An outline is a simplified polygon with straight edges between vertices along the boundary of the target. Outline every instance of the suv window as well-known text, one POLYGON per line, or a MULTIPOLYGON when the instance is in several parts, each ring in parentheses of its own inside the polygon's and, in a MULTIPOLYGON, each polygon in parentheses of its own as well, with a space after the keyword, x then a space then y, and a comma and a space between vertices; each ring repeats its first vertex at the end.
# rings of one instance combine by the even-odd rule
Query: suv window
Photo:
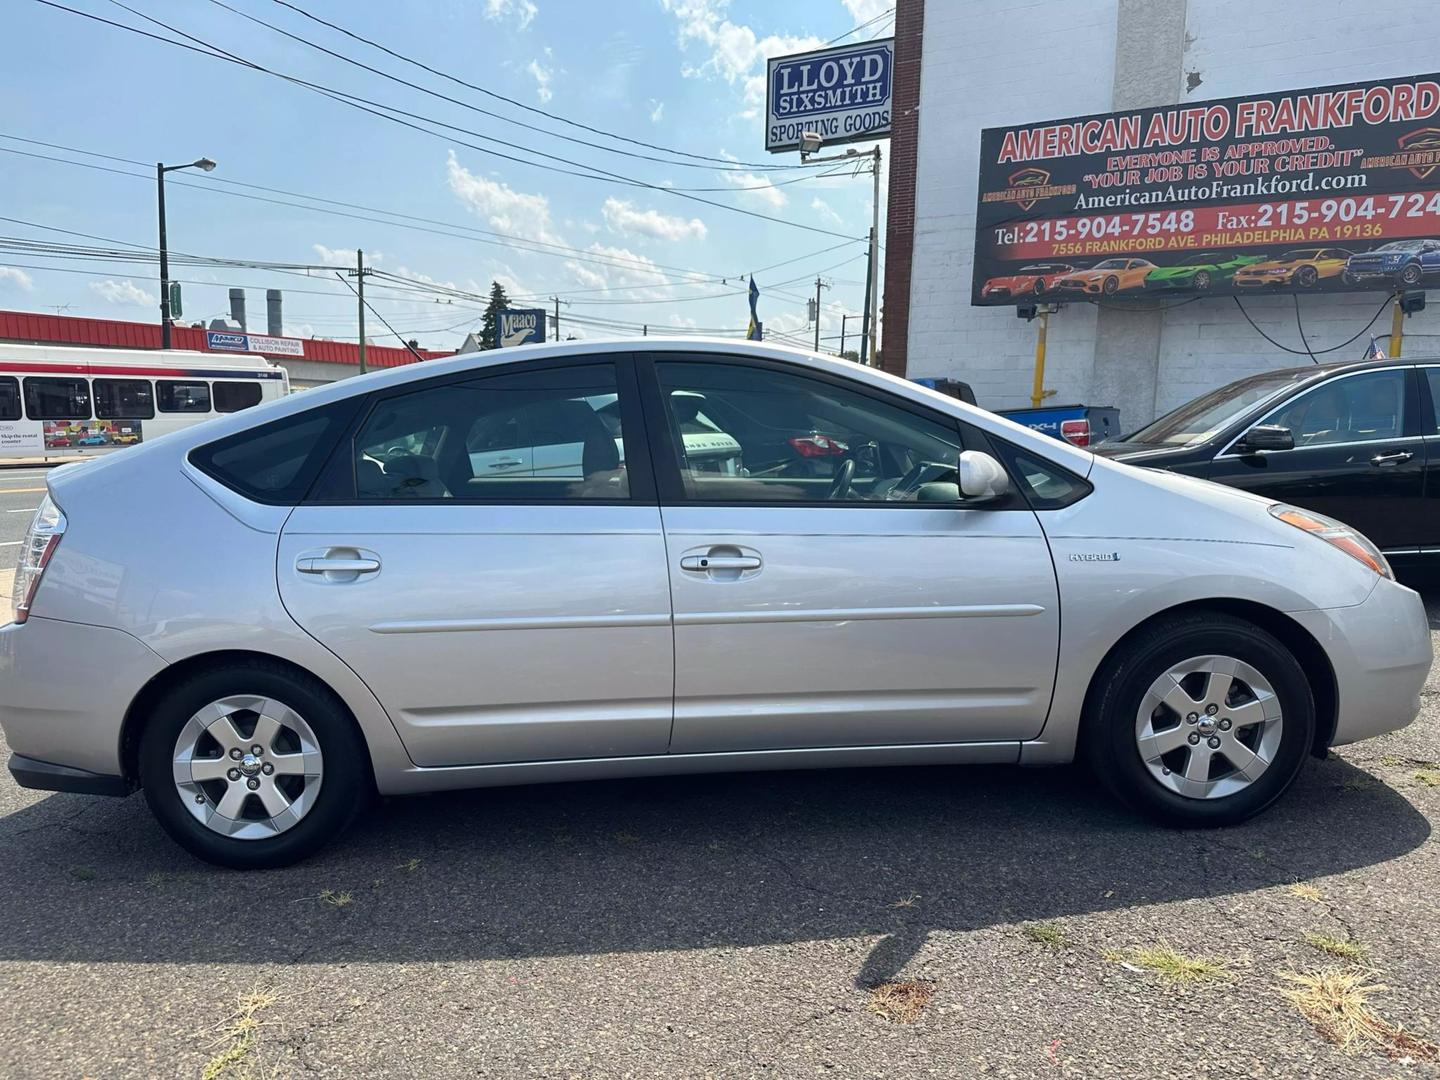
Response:
POLYGON ((656 366, 686 497, 702 501, 884 503, 958 500, 956 465, 961 446, 958 424, 925 417, 900 406, 806 375, 741 364, 659 361, 656 366))
POLYGON ((1398 367, 1365 373, 1339 377, 1315 387, 1273 410, 1257 423, 1285 427, 1291 431, 1296 447, 1387 440, 1404 436, 1405 371, 1398 367))
POLYGON ((607 363, 502 373, 381 399, 356 437, 352 449, 357 497, 363 500, 453 499, 490 502, 513 502, 629 499, 630 490, 618 413, 602 415, 600 411, 618 400, 615 368, 607 363))
POLYGON ((361 398, 353 398, 255 427, 191 451, 191 460, 199 469, 241 494, 261 502, 293 506, 301 500, 355 412, 361 398))
POLYGON ((96 416, 103 419, 152 419, 155 414, 153 391, 150 380, 94 379, 93 384, 96 416))
POLYGON ((0 420, 19 420, 22 415, 20 402, 19 381, 13 377, 0 377, 0 420))

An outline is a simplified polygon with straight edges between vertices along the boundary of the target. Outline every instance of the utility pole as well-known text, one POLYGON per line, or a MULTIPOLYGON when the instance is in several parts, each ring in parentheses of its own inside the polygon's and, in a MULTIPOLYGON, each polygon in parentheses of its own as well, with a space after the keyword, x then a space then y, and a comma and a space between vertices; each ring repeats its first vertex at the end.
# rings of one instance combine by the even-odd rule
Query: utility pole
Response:
POLYGON ((366 348, 364 282, 365 277, 374 272, 365 268, 363 261, 363 250, 357 249, 356 258, 356 269, 348 273, 357 278, 356 289, 358 304, 358 319, 359 341, 358 351, 359 373, 364 375, 367 371, 366 348))
POLYGON ((814 350, 818 352, 820 348, 821 306, 821 288, 829 288, 828 284, 824 283, 822 278, 818 277, 815 282, 816 290, 814 305, 815 317, 814 350))
POLYGON ((560 307, 561 301, 558 297, 552 296, 551 299, 554 304, 554 341, 561 341, 560 322, 560 307))
POLYGON ((161 332, 162 349, 171 349, 173 318, 171 308, 170 285, 168 274, 168 255, 165 198, 165 173, 196 167, 208 173, 216 167, 216 163, 207 157, 192 162, 168 167, 159 161, 156 166, 158 216, 161 332))
POLYGON ((845 355, 846 333, 846 324, 849 318, 848 314, 842 313, 842 332, 839 353, 842 357, 845 355))
POLYGON ((878 273, 878 239, 881 157, 881 147, 877 144, 873 151, 873 173, 872 222, 867 276, 870 282, 867 312, 870 365, 878 366, 877 334, 878 316, 878 296, 880 288, 878 273))

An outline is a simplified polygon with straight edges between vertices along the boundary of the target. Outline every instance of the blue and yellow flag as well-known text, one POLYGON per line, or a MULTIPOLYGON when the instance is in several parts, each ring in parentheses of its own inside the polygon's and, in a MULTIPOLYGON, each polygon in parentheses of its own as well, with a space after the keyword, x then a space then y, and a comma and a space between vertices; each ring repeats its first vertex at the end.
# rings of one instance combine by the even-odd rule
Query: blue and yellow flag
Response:
POLYGON ((756 307, 760 290, 755 283, 752 275, 750 279, 748 294, 751 315, 747 333, 747 340, 761 341, 763 337, 763 325, 758 318, 756 307))

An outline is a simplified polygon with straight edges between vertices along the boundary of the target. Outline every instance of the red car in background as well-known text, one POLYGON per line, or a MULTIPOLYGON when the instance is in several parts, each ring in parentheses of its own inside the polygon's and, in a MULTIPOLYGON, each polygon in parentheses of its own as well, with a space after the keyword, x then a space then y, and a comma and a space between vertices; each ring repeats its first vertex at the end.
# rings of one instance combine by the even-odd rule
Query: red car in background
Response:
POLYGON ((1074 272, 1077 268, 1072 265, 1056 263, 1038 263, 1021 267, 1014 275, 997 277, 987 280, 981 291, 983 299, 1005 299, 1015 297, 1020 298, 1043 294, 1053 289, 1056 279, 1063 275, 1074 272))

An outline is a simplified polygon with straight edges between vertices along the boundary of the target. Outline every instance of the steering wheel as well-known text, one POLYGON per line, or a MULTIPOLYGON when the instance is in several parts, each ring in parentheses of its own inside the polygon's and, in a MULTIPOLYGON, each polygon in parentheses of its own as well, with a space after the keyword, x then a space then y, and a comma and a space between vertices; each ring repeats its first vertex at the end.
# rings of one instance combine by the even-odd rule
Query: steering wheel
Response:
POLYGON ((827 501, 840 501, 846 499, 851 493, 852 482, 856 471, 856 463, 854 458, 848 454, 840 462, 826 496, 827 501))

